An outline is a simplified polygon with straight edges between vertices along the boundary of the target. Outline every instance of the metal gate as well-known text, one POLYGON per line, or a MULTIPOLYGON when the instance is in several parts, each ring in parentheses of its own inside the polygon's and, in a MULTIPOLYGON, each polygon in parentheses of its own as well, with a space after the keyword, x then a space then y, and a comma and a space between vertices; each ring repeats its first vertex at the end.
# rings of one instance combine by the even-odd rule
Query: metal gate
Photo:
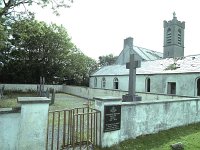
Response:
POLYGON ((92 146, 100 145, 101 141, 101 112, 95 109, 88 107, 84 107, 82 108, 66 109, 62 110, 50 111, 49 114, 48 124, 47 131, 47 141, 46 148, 47 150, 74 149, 87 149, 92 146))

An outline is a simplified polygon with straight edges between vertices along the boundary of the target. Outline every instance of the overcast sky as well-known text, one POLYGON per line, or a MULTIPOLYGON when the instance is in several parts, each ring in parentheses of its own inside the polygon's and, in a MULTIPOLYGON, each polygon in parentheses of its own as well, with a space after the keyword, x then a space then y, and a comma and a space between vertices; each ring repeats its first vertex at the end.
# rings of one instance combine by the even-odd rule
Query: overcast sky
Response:
POLYGON ((163 20, 172 20, 174 10, 176 14, 178 21, 185 21, 185 56, 196 54, 200 54, 200 45, 199 47, 200 39, 199 37, 200 33, 200 9, 199 0, 74 0, 74 2, 70 8, 61 9, 59 17, 52 14, 50 10, 37 8, 36 18, 39 20, 61 24, 66 28, 74 44, 85 54, 97 60, 99 56, 108 54, 119 55, 123 47, 123 40, 128 37, 134 37, 134 45, 157 51, 163 52, 163 20))

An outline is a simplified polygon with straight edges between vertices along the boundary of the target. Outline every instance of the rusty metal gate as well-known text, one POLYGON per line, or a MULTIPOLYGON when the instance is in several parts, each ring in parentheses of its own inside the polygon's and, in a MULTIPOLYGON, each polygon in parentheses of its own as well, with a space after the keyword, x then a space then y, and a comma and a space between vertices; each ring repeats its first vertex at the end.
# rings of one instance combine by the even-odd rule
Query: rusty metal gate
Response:
POLYGON ((62 110, 50 111, 49 114, 48 124, 47 131, 47 137, 46 148, 47 150, 74 149, 83 149, 93 146, 100 145, 101 141, 101 112, 95 109, 88 107, 84 107, 82 108, 66 109, 62 110))

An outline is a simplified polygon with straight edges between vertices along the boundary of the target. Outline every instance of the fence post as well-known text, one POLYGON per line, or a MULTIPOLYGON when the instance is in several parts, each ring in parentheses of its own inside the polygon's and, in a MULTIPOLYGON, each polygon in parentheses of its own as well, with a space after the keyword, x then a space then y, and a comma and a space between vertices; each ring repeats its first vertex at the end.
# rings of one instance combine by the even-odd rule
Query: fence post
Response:
POLYGON ((45 97, 19 97, 17 102, 21 103, 21 113, 19 129, 18 138, 18 149, 21 150, 32 150, 39 149, 43 150, 46 149, 46 142, 47 130, 48 116, 48 112, 50 99, 49 99, 45 97))

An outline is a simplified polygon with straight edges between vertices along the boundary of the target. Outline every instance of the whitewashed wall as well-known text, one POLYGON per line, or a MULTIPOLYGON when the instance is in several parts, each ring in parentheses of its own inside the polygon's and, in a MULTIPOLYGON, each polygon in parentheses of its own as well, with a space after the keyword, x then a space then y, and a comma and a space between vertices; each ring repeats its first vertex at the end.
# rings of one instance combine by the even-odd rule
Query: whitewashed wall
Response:
POLYGON ((0 112, 0 149, 5 150, 15 150, 17 146, 17 141, 19 128, 20 120, 20 113, 9 113, 1 114, 0 112))
MULTIPOLYGON (((176 82, 176 95, 185 96, 196 96, 197 90, 196 80, 199 78, 200 78, 200 74, 198 73, 181 73, 179 74, 161 74, 137 75, 136 80, 136 92, 145 92, 145 82, 147 77, 150 78, 151 83, 150 85, 151 91, 152 93, 156 93, 167 94, 167 83, 170 82, 176 82)), ((113 89, 113 81, 115 77, 117 77, 119 80, 119 90, 126 91, 128 90, 128 76, 97 76, 96 79, 97 77, 98 82, 97 87, 94 87, 94 79, 95 77, 91 77, 90 80, 90 87, 93 88, 101 88, 101 81, 103 77, 105 77, 106 81, 106 85, 105 89, 113 89)))
POLYGON ((10 108, 0 108, 0 149, 3 150, 34 150, 36 149, 41 150, 46 148, 47 125, 48 119, 48 112, 50 99, 49 99, 42 97, 26 97, 22 98, 18 98, 18 102, 22 103, 21 104, 21 111, 19 110, 17 111, 10 108))
MULTIPOLYGON (((64 85, 63 88, 63 92, 66 93, 73 95, 78 96, 83 98, 92 99, 95 97, 106 96, 112 96, 121 98, 123 94, 124 95, 128 93, 127 91, 112 90, 98 89, 86 87, 74 86, 68 86, 64 85)), ((185 97, 173 95, 160 94, 152 93, 147 93, 141 92, 143 93, 138 92, 137 95, 142 96, 142 100, 148 101, 151 100, 175 99, 180 99, 185 98, 185 97)))
POLYGON ((97 86, 95 87, 94 85, 94 81, 95 77, 90 77, 90 87, 93 88, 98 88, 102 88, 101 85, 102 78, 105 77, 106 79, 106 84, 105 89, 112 89, 114 88, 113 83, 114 78, 118 78, 119 80, 119 90, 127 91, 128 89, 128 76, 100 76, 96 77, 97 79, 97 86))
POLYGON ((104 110, 105 106, 121 105, 121 126, 120 130, 113 131, 107 132, 101 132, 102 138, 102 147, 108 147, 118 143, 127 139, 135 138, 141 135, 150 134, 158 132, 162 130, 166 130, 170 128, 186 125, 193 123, 200 122, 200 98, 186 98, 182 99, 166 100, 146 102, 143 101, 135 103, 136 102, 124 102, 116 101, 113 97, 113 100, 110 96, 108 101, 105 96, 102 98, 96 98, 95 104, 95 108, 101 111, 102 116, 102 122, 101 126, 104 127, 104 110))
MULTIPOLYGON (((0 86, 5 85, 5 90, 18 91, 23 91, 25 92, 30 90, 31 91, 37 91, 37 84, 0 84, 2 85, 0 86)), ((61 85, 46 85, 44 86, 46 91, 47 88, 53 88, 57 91, 62 91, 62 87, 64 86, 61 85)))

